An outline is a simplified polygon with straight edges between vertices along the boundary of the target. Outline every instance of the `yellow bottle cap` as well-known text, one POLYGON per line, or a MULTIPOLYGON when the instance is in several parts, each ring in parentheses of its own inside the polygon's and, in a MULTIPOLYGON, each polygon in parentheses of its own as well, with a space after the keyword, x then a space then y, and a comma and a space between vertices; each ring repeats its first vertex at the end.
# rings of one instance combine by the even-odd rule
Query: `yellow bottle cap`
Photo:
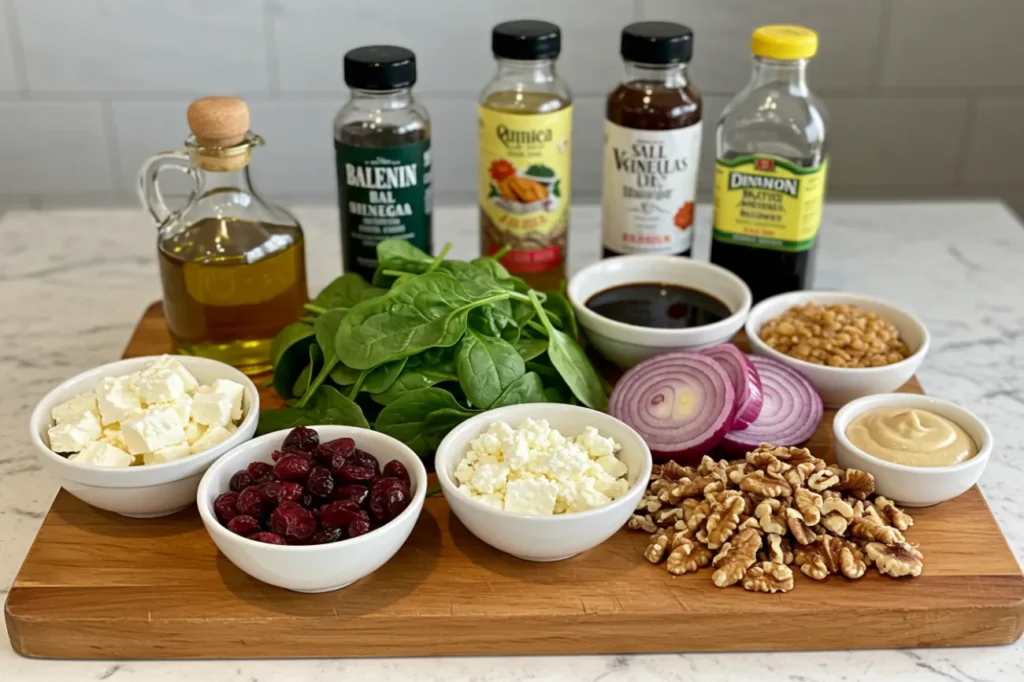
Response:
POLYGON ((768 25, 757 28, 753 33, 751 44, 753 54, 760 57, 779 60, 794 60, 810 58, 816 54, 818 38, 816 32, 804 27, 792 25, 768 25))

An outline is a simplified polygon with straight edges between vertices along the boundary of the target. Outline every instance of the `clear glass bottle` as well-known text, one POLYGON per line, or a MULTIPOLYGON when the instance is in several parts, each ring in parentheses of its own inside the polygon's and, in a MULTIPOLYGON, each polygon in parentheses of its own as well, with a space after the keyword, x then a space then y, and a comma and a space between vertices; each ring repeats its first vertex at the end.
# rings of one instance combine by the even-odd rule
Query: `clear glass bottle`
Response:
POLYGON ((698 169, 702 135, 702 99, 689 78, 688 65, 693 53, 693 31, 686 26, 668 22, 638 22, 622 30, 620 51, 625 63, 625 79, 608 95, 605 126, 602 201, 603 257, 635 253, 690 256, 698 169))
POLYGON ((416 56, 409 50, 401 47, 381 45, 355 48, 344 56, 344 78, 351 91, 350 99, 339 112, 334 122, 334 134, 344 271, 358 273, 371 281, 377 265, 375 245, 386 238, 402 238, 426 252, 432 253, 432 209, 430 139, 430 121, 426 108, 414 99, 411 88, 416 82, 416 56))
POLYGON ((302 306, 308 300, 303 233, 298 221, 286 209, 263 200, 252 184, 249 166, 253 149, 263 144, 263 139, 249 131, 249 113, 244 101, 227 96, 197 99, 188 109, 188 121, 192 134, 185 142, 187 151, 161 153, 146 161, 138 176, 138 193, 141 201, 158 225, 157 240, 165 316, 177 353, 202 356, 225 362, 252 374, 270 369, 269 348, 275 334, 302 314, 302 306), (175 170, 186 174, 193 183, 188 201, 179 209, 170 209, 163 198, 158 178, 162 170, 175 170))
POLYGON ((824 106, 807 86, 806 67, 817 48, 817 35, 809 29, 797 26, 766 26, 756 29, 752 38, 754 62, 752 81, 726 106, 717 128, 714 232, 710 260, 729 269, 745 280, 753 292, 755 302, 779 293, 811 287, 827 170, 828 124, 824 106))
POLYGON ((478 100, 479 132, 479 193, 482 252, 485 256, 509 247, 501 262, 510 272, 522 276, 533 288, 556 289, 565 277, 565 253, 569 218, 572 117, 572 96, 567 84, 558 75, 554 66, 562 44, 559 26, 544 21, 520 20, 498 24, 492 31, 492 50, 497 62, 497 73, 484 87, 478 100))

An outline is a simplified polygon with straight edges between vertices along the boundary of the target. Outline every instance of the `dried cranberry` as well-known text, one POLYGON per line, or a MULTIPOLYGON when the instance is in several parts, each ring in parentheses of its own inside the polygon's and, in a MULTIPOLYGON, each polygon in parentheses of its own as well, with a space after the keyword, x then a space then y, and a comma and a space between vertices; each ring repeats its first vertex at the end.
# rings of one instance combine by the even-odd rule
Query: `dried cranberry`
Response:
POLYGON ((310 511, 293 502, 284 502, 271 513, 269 523, 271 530, 288 540, 304 541, 309 539, 317 529, 316 519, 310 511))
POLYGON ((312 509, 316 507, 317 498, 308 492, 304 492, 301 497, 297 502, 302 506, 308 509, 312 509))
POLYGON ((304 426, 299 426, 291 430, 286 437, 283 444, 283 448, 288 449, 295 449, 309 452, 313 452, 317 447, 319 443, 319 434, 314 430, 304 426))
POLYGON ((247 471, 243 470, 235 473, 231 478, 229 483, 229 487, 231 491, 238 493, 242 492, 246 488, 253 484, 252 477, 247 471))
POLYGON ((236 503, 236 510, 239 515, 246 515, 255 517, 259 517, 264 509, 264 503, 258 487, 251 486, 244 489, 238 496, 236 503))
POLYGON ((340 528, 335 528, 333 529, 322 529, 313 534, 309 540, 308 544, 326 544, 336 542, 345 538, 345 531, 340 528))
POLYGON ((380 478, 381 472, 379 462, 373 455, 363 450, 357 448, 349 458, 349 462, 358 466, 371 468, 374 472, 375 478, 380 478))
POLYGON ((215 499, 213 506, 215 514, 222 524, 226 524, 237 515, 236 508, 238 493, 234 492, 224 492, 215 499))
POLYGON ((360 518, 351 523, 348 528, 348 534, 350 538, 365 534, 374 529, 369 518, 360 518))
POLYGON ((248 464, 247 471, 252 479, 252 484, 258 484, 274 480, 274 466, 268 463, 259 461, 255 461, 248 464))
POLYGON ((259 532, 249 536, 249 539, 269 544, 280 545, 286 545, 286 540, 273 532, 259 532))
POLYGON ((281 458, 274 466, 274 472, 279 479, 283 481, 289 481, 305 483, 309 475, 312 468, 312 462, 311 458, 292 453, 281 458))
POLYGON ((404 482, 407 487, 411 487, 411 479, 408 471, 404 465, 398 460, 393 460, 384 465, 382 472, 383 477, 396 478, 404 482))
POLYGON ((287 453, 280 450, 275 450, 271 455, 272 459, 275 463, 287 453))
POLYGON ((335 483, 332 475, 329 469, 319 465, 313 467, 306 483, 307 490, 313 494, 325 498, 330 498, 335 488, 335 483))
POLYGON ((369 490, 366 486, 355 484, 344 484, 336 487, 332 497, 334 501, 348 500, 353 502, 360 506, 364 507, 369 495, 369 490))
POLYGON ((297 482, 279 482, 280 490, 277 502, 279 503, 299 501, 303 496, 305 492, 304 488, 297 482))
POLYGON ((346 460, 345 464, 333 472, 342 482, 349 483, 356 483, 369 484, 378 478, 379 472, 373 468, 360 463, 350 457, 346 460))
POLYGON ((355 448, 354 440, 350 438, 341 438, 322 443, 317 447, 313 454, 314 458, 325 465, 329 465, 337 457, 342 459, 346 458, 354 452, 355 448))
POLYGON ((366 512, 353 502, 344 500, 332 502, 319 508, 318 515, 321 527, 325 529, 346 528, 355 520, 369 518, 366 512))
POLYGON ((262 530, 260 523, 256 518, 246 515, 240 515, 234 517, 227 525, 227 529, 232 532, 242 536, 249 536, 262 530))
POLYGON ((369 501, 369 510, 373 517, 383 522, 387 522, 393 519, 407 507, 410 501, 410 492, 407 486, 397 478, 382 478, 375 482, 370 492, 369 501))
POLYGON ((277 481, 268 481, 259 486, 261 498, 265 504, 275 506, 280 503, 281 486, 281 482, 277 481))

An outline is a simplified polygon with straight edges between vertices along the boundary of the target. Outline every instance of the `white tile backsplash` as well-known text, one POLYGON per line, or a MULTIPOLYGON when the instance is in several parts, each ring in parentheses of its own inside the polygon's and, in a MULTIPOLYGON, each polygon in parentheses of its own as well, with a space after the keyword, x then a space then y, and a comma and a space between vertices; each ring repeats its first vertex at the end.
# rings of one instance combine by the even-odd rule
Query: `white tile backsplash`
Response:
MULTIPOLYGON (((832 118, 830 196, 1001 196, 1019 206, 1024 195, 1024 172, 1014 156, 1024 145, 1024 41, 1017 38, 1024 19, 1024 0, 521 0, 513 4, 491 0, 217 0, 0 0, 0 126, 0 203, 28 206, 115 205, 133 201, 135 177, 144 158, 164 149, 180 149, 187 132, 185 109, 195 95, 230 93, 248 98, 254 127, 269 143, 254 156, 254 180, 270 197, 332 204, 336 202, 331 121, 348 94, 342 79, 342 54, 356 45, 395 42, 416 50, 421 74, 415 90, 432 115, 435 190, 438 204, 471 203, 476 197, 476 97, 494 71, 489 32, 495 23, 513 18, 545 18, 562 26, 564 49, 557 66, 575 94, 573 193, 579 201, 599 201, 605 97, 620 77, 619 36, 623 26, 638 18, 688 23, 695 31, 694 83, 705 95, 700 196, 709 197, 713 175, 715 126, 725 104, 750 76, 750 30, 768 22, 800 22, 820 32, 820 48, 809 69, 810 87, 825 96, 832 118)), ((167 175, 169 193, 182 191, 182 179, 167 175)))

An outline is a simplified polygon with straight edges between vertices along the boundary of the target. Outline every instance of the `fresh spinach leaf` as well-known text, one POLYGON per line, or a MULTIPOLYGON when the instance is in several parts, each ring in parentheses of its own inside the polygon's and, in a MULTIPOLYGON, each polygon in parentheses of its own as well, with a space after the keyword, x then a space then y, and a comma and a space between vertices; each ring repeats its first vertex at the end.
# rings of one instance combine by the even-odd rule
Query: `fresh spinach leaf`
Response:
POLYGON ((388 287, 394 282, 394 278, 382 274, 382 270, 392 270, 415 274, 425 273, 434 261, 433 257, 404 240, 400 239, 388 239, 377 244, 376 251, 378 266, 373 279, 373 285, 377 287, 388 287))
POLYGON ((316 390, 328 377, 338 363, 333 341, 337 333, 337 329, 347 313, 345 308, 332 308, 324 312, 316 321, 314 325, 315 338, 320 351, 323 364, 308 386, 309 390, 295 395, 302 396, 297 407, 304 407, 309 401, 316 390))
POLYGON ((261 435, 302 425, 345 425, 369 428, 369 425, 359 406, 331 386, 322 386, 317 392, 312 402, 304 408, 292 407, 261 411, 256 434, 261 435))
MULTIPOLYGON (((455 375, 455 364, 456 346, 449 347, 437 347, 428 349, 421 353, 410 358, 410 361, 418 361, 412 366, 420 366, 444 373, 455 375)), ((407 362, 407 367, 411 366, 407 362)))
POLYGON ((543 384, 539 375, 533 372, 528 372, 507 387, 490 408, 495 408, 510 405, 527 403, 546 402, 543 384))
POLYGON ((444 436, 454 426, 477 413, 460 405, 450 393, 442 389, 432 387, 419 389, 406 393, 385 407, 379 414, 375 425, 377 430, 393 437, 404 443, 422 457, 426 457, 433 453, 444 436))
POLYGON ((401 374, 407 362, 406 357, 402 359, 386 363, 371 370, 362 386, 362 390, 372 394, 376 393, 380 393, 387 390, 401 374))
POLYGON ((593 409, 604 410, 608 399, 601 381, 583 350, 570 336, 554 327, 548 317, 535 292, 531 291, 529 295, 534 304, 537 314, 548 333, 549 345, 547 354, 552 364, 576 397, 585 405, 593 409))
POLYGON ((561 292, 555 291, 548 291, 543 306, 548 313, 550 317, 557 317, 559 324, 558 326, 575 340, 580 338, 579 331, 574 311, 569 301, 561 292))
POLYGON ((339 386, 349 386, 355 383, 362 372, 351 368, 340 362, 330 371, 330 377, 331 381, 339 386))
POLYGON ((323 365, 323 355, 318 345, 312 343, 309 347, 309 364, 302 370, 293 387, 292 394, 300 399, 298 406, 302 407, 305 401, 307 392, 310 392, 310 385, 314 372, 317 372, 323 365))
POLYGON ((507 387, 525 374, 525 362, 513 346, 502 339, 482 335, 470 330, 460 340, 456 355, 456 372, 461 387, 471 404, 480 408, 489 408, 507 387))
POLYGON ((334 280, 321 291, 311 303, 315 306, 326 309, 341 308, 352 308, 366 297, 378 296, 384 294, 387 290, 372 287, 357 273, 347 273, 334 280))
POLYGON ((270 358, 274 371, 274 388, 279 395, 284 398, 293 397, 291 391, 304 368, 309 364, 308 346, 313 343, 314 330, 311 325, 296 322, 286 327, 276 336, 271 345, 270 352, 270 358))
POLYGON ((533 360, 546 352, 548 347, 548 341, 546 337, 536 339, 522 338, 513 344, 516 350, 525 362, 533 360))
POLYGON ((513 290, 512 286, 505 287, 491 276, 487 270, 463 261, 446 261, 441 263, 438 269, 448 273, 453 276, 470 296, 477 297, 482 297, 513 290))
POLYGON ((387 405, 393 402, 403 395, 412 391, 433 386, 440 383, 457 381, 457 377, 454 372, 440 371, 425 367, 419 367, 411 369, 407 367, 387 389, 370 396, 374 401, 382 405, 387 405))

